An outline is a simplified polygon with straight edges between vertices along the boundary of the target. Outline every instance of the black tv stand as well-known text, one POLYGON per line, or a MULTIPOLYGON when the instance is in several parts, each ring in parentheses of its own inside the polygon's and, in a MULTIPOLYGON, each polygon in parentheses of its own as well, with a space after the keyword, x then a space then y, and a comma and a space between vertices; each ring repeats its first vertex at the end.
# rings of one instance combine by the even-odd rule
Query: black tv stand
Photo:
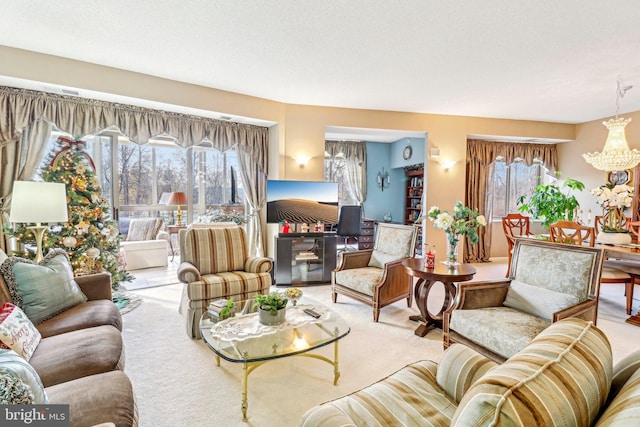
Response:
POLYGON ((318 284, 325 284, 331 282, 331 272, 336 268, 336 259, 337 239, 335 233, 285 233, 275 236, 275 286, 284 286, 318 284))

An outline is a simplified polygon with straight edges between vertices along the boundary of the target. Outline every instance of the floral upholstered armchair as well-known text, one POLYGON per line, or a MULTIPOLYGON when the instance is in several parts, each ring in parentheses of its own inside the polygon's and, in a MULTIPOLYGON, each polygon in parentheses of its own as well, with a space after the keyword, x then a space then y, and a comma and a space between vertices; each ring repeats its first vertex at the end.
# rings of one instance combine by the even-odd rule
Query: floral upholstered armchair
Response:
POLYGON ((597 318, 597 303, 603 259, 602 249, 522 238, 515 241, 509 278, 490 281, 460 283, 454 304, 444 313, 443 326, 444 348, 454 343, 462 343, 498 362, 502 362, 521 350, 536 336, 554 322, 569 317, 576 317, 595 322, 597 318))
POLYGON ((187 335, 191 337, 200 338, 199 323, 210 302, 221 299, 230 299, 241 301, 252 299, 256 294, 268 294, 272 282, 271 277, 272 261, 265 257, 249 257, 244 227, 235 227, 221 228, 191 228, 186 233, 181 263, 177 272, 178 278, 184 285, 180 311, 185 319, 187 335))
POLYGON ((335 304, 339 293, 373 306, 373 322, 378 322, 381 307, 406 298, 409 308, 412 303, 412 281, 406 270, 402 265, 403 260, 414 256, 418 230, 416 226, 382 223, 377 226, 374 249, 342 253, 341 263, 332 273, 332 299, 335 304))

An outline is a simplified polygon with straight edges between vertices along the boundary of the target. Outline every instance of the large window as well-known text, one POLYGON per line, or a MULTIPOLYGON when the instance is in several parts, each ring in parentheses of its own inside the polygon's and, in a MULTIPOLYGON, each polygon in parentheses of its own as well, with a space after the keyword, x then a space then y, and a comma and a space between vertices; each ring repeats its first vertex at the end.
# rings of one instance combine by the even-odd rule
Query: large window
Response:
MULTIPOLYGON (((120 217, 160 217, 168 224, 175 224, 177 207, 167 205, 170 193, 179 191, 192 194, 192 209, 186 206, 180 207, 189 216, 188 223, 205 213, 207 209, 231 209, 244 213, 244 190, 240 182, 237 156, 235 149, 222 153, 212 148, 199 148, 185 149, 179 146, 174 139, 166 138, 157 138, 144 145, 133 143, 117 131, 110 130, 94 136, 90 135, 82 138, 86 143, 86 151, 93 159, 104 196, 112 208, 118 210, 120 217)), ((44 168, 59 149, 56 141, 61 134, 73 139, 70 135, 59 132, 53 132, 48 142, 48 147, 40 168, 44 168)))
POLYGON ((517 201, 522 195, 529 196, 534 192, 536 185, 547 183, 554 179, 545 173, 546 169, 539 161, 530 166, 521 161, 516 161, 507 166, 501 157, 494 163, 494 170, 492 194, 493 198, 493 219, 498 220, 510 213, 518 213, 517 201))

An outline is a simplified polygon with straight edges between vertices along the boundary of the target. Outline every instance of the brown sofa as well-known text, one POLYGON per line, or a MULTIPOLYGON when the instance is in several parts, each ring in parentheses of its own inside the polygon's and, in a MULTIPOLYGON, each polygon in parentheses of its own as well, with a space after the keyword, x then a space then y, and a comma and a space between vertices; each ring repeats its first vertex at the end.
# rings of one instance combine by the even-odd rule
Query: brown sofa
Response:
MULTIPOLYGON (((124 350, 122 336, 122 318, 111 298, 111 281, 108 273, 77 277, 76 281, 89 300, 36 325, 42 337, 29 362, 39 376, 44 386, 49 403, 70 405, 70 426, 90 426, 110 422, 117 426, 138 426, 138 415, 135 397, 130 380, 124 372, 124 350)), ((5 301, 13 302, 4 281, 0 275, 0 307, 5 301)))

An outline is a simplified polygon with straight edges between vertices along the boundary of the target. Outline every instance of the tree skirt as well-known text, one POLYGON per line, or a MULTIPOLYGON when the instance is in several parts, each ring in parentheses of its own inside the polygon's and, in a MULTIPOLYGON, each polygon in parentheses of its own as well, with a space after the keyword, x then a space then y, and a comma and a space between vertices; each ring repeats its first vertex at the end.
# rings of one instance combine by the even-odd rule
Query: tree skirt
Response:
POLYGON ((125 314, 133 310, 139 306, 142 302, 142 298, 138 295, 126 291, 124 292, 118 292, 113 295, 112 299, 118 308, 121 314, 125 314))

